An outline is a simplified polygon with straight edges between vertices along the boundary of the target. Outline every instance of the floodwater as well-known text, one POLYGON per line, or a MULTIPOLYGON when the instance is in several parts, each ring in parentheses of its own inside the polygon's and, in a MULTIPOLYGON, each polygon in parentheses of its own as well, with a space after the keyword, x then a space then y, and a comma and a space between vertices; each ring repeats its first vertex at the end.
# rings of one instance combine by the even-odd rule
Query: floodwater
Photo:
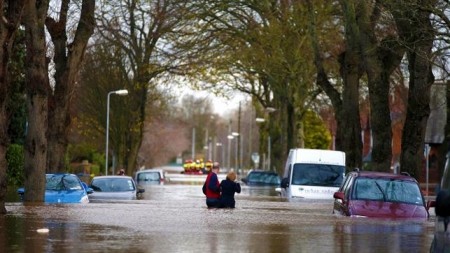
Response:
POLYGON ((339 217, 331 214, 332 201, 296 201, 288 202, 277 195, 273 188, 249 187, 243 185, 241 194, 236 195, 236 209, 207 209, 200 184, 167 183, 164 185, 147 186, 142 199, 134 201, 94 202, 87 204, 32 205, 15 202, 7 202, 8 215, 0 216, 0 252, 124 252, 128 253, 173 252, 306 252, 310 253, 317 252, 428 252, 433 238, 434 224, 434 210, 431 210, 432 217, 427 221, 400 221, 339 217))

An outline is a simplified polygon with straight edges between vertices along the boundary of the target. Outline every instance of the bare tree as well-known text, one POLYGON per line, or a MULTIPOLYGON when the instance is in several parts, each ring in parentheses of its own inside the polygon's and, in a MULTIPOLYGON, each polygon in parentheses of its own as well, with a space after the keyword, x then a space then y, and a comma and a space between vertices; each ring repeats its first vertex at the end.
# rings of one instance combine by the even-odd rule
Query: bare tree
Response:
MULTIPOLYGON (((277 113, 271 115, 272 119, 268 125, 274 148, 271 157, 287 157, 287 151, 291 148, 301 146, 304 140, 301 129, 301 119, 320 92, 313 84, 314 72, 309 47, 308 20, 307 9, 300 1, 207 1, 207 4, 201 4, 198 9, 200 22, 203 26, 201 30, 201 39, 193 40, 194 49, 200 50, 210 58, 215 60, 208 65, 217 76, 211 77, 209 70, 198 74, 204 74, 204 80, 210 81, 210 87, 223 92, 226 88, 236 90, 251 95, 255 100, 256 115, 262 115, 265 108, 271 107, 277 109, 277 113)), ((281 160, 275 167, 282 168, 281 160)))
POLYGON ((26 76, 27 82, 28 132, 25 148, 25 190, 24 201, 35 201, 40 202, 44 201, 45 171, 65 171, 64 158, 67 147, 67 134, 70 118, 68 113, 71 95, 80 63, 88 40, 93 31, 93 19, 95 1, 86 0, 82 2, 80 21, 72 43, 68 43, 66 29, 70 0, 65 0, 61 2, 58 22, 47 16, 49 9, 49 1, 30 1, 26 4, 24 23, 26 31, 27 61, 27 71, 26 76), (46 25, 54 43, 55 80, 55 90, 50 85, 49 74, 49 60, 47 56, 45 25, 46 25), (48 159, 47 154, 52 158, 48 159))
POLYGON ((83 0, 80 12, 80 16, 76 30, 72 39, 67 30, 69 20, 75 19, 74 14, 69 12, 70 0, 62 0, 57 17, 47 17, 45 21, 46 26, 51 36, 54 47, 54 55, 53 59, 55 66, 55 83, 53 93, 50 93, 48 99, 49 112, 48 127, 49 125, 48 145, 47 172, 66 172, 65 158, 68 142, 68 132, 71 121, 70 112, 71 101, 81 64, 88 41, 94 31, 95 19, 94 20, 95 1, 89 0, 83 0))
POLYGON ((363 69, 367 77, 369 89, 370 110, 371 114, 370 120, 373 140, 372 151, 372 169, 376 171, 389 171, 392 159, 392 133, 389 103, 389 98, 391 74, 399 65, 404 54, 404 50, 400 47, 395 35, 395 26, 392 18, 387 18, 390 16, 388 11, 384 8, 380 2, 373 3, 357 1, 343 1, 342 6, 345 25, 351 32, 351 36, 348 36, 347 47, 353 47, 355 55, 360 62, 360 68, 363 69))
POLYGON ((176 33, 186 17, 190 15, 189 10, 190 3, 182 0, 152 1, 125 0, 125 1, 103 3, 98 16, 99 36, 118 52, 124 60, 124 65, 121 66, 127 78, 121 85, 130 92, 127 101, 128 114, 126 119, 128 131, 123 132, 126 147, 123 153, 117 154, 121 164, 131 171, 136 169, 136 162, 143 135, 144 123, 146 119, 146 107, 149 92, 156 90, 160 83, 155 79, 163 73, 175 72, 181 63, 180 58, 173 58, 170 42, 177 38, 176 33))
POLYGON ((48 64, 46 56, 47 51, 45 37, 45 22, 49 5, 49 1, 41 1, 31 0, 26 2, 23 21, 26 33, 26 50, 27 48, 26 74, 27 106, 28 116, 28 130, 25 145, 25 160, 24 167, 25 181, 24 185, 26 189, 24 196, 24 201, 35 202, 44 202, 46 164, 48 148, 47 136, 48 128, 48 96, 50 92, 50 88, 48 74, 48 64))
MULTIPOLYGON (((362 74, 362 64, 359 55, 359 44, 356 36, 358 32, 354 24, 350 24, 344 25, 345 28, 343 36, 345 45, 337 58, 340 68, 340 77, 343 83, 342 92, 340 88, 333 85, 329 72, 325 68, 324 55, 329 54, 328 49, 322 47, 317 33, 318 29, 316 21, 316 8, 310 0, 308 2, 311 24, 310 31, 312 39, 312 46, 314 53, 314 61, 317 71, 317 83, 327 95, 333 105, 336 123, 336 149, 346 152, 346 165, 349 170, 355 167, 361 167, 362 163, 362 147, 360 117, 359 106, 359 95, 360 81, 362 74)), ((354 14, 350 12, 353 8, 344 1, 342 14, 344 22, 349 22, 354 14)))
POLYGON ((395 2, 392 6, 392 10, 399 32, 399 40, 405 48, 408 62, 409 80, 408 107, 402 138, 402 151, 400 160, 401 170, 408 172, 417 179, 420 179, 420 171, 424 146, 425 133, 428 119, 430 112, 430 89, 431 85, 434 81, 434 76, 432 72, 432 52, 433 44, 436 32, 433 27, 431 17, 431 12, 437 3, 433 0, 422 1, 395 2))

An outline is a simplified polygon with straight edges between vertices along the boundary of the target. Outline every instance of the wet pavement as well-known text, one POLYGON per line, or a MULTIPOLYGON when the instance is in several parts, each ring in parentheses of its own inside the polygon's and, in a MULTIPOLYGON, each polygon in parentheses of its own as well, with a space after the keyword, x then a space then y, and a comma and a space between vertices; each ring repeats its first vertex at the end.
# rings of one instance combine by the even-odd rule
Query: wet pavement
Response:
POLYGON ((163 185, 147 186, 142 199, 133 201, 99 201, 86 204, 51 204, 38 205, 7 202, 8 215, 0 217, 0 252, 125 252, 129 253, 166 252, 347 252, 428 252, 433 238, 434 224, 434 210, 431 210, 432 217, 427 221, 399 220, 401 221, 339 217, 331 214, 332 201, 286 201, 278 196, 273 187, 242 187, 242 193, 236 196, 236 209, 207 209, 200 183, 182 184, 167 183, 163 185))

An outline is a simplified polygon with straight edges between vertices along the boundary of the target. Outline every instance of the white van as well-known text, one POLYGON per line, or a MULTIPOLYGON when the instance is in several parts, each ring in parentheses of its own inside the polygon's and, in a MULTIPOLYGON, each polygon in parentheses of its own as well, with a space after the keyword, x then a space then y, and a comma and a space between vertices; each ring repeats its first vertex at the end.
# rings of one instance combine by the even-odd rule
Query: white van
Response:
POLYGON ((345 175, 345 153, 341 151, 310 149, 291 149, 287 159, 283 178, 281 182, 281 188, 276 189, 281 195, 287 198, 333 199, 333 195, 339 188, 345 175))

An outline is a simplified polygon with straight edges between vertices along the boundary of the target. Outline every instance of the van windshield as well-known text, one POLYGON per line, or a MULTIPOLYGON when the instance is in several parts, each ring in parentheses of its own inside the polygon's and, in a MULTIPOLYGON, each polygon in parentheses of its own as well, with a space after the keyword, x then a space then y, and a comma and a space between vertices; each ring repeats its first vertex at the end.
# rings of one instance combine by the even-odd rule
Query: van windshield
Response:
POLYGON ((331 187, 339 187, 343 181, 345 170, 344 166, 333 165, 315 164, 294 164, 294 167, 292 177, 292 185, 322 186, 331 187))

